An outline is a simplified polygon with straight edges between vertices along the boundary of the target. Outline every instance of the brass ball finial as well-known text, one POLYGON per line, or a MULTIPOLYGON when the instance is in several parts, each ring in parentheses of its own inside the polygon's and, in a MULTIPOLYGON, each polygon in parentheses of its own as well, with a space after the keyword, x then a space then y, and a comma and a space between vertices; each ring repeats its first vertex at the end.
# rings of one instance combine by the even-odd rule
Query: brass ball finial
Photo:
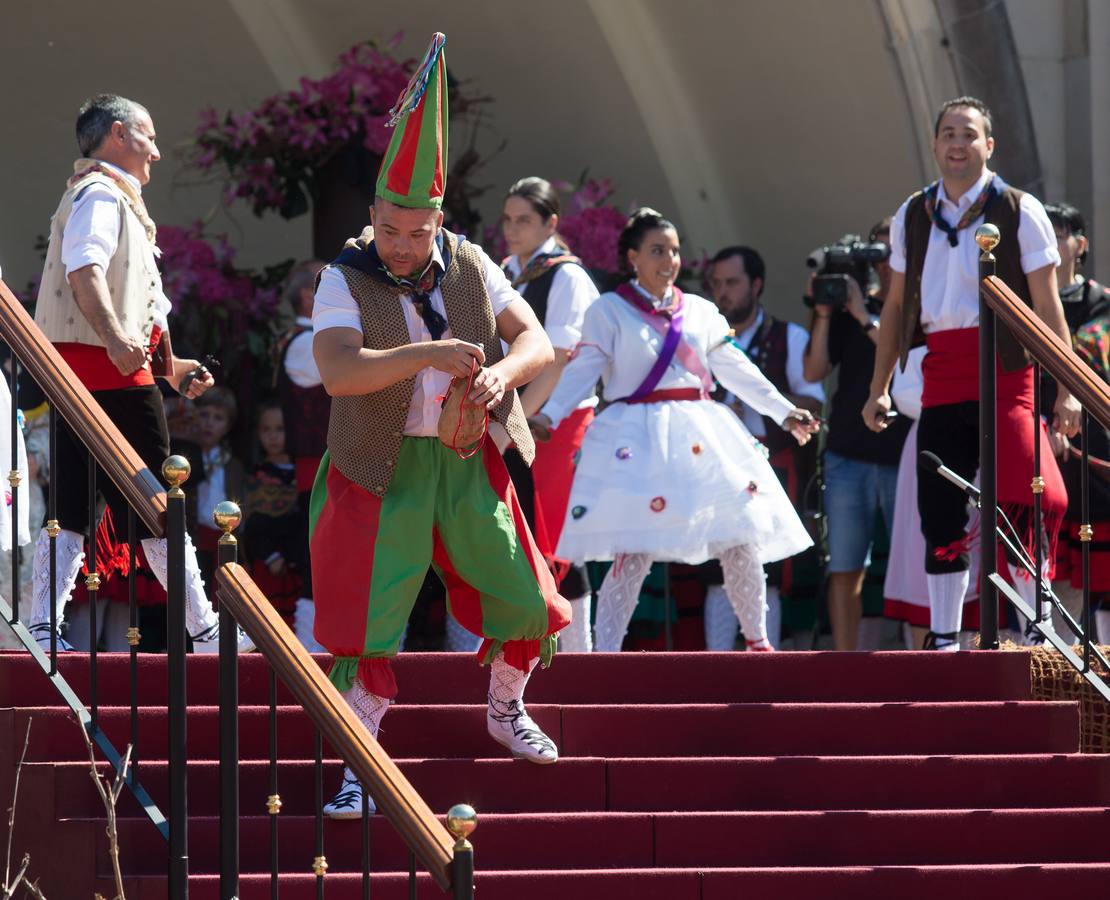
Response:
POLYGON ((476 811, 469 804, 457 804, 448 811, 446 821, 448 829, 456 839, 456 849, 469 847, 468 837, 477 827, 478 819, 476 811))
POLYGON ((187 481, 191 474, 191 465, 185 456, 175 454, 168 457, 162 464, 162 475, 171 488, 178 488, 187 481))
POLYGON ((1001 237, 999 229, 991 223, 985 223, 976 229, 975 236, 975 240, 984 255, 989 256, 1000 241, 1001 237))
POLYGON ((213 511, 213 521, 217 528, 227 536, 238 527, 242 518, 242 513, 239 505, 229 499, 217 504, 213 511))

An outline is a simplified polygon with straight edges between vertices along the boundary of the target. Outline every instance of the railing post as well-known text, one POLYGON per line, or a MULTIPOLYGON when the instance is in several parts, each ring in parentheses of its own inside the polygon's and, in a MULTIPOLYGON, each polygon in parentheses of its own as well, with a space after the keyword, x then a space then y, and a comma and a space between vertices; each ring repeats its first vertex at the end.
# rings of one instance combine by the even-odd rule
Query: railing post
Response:
POLYGON ((468 838, 477 826, 477 814, 471 806, 464 804, 459 804, 452 807, 447 814, 447 828, 456 839, 452 865, 452 880, 453 900, 472 900, 474 893, 474 854, 473 847, 468 838))
MULTIPOLYGON (((981 544, 980 573, 980 649, 998 649, 998 593, 989 576, 997 572, 997 541, 996 534, 997 512, 996 457, 996 318, 981 288, 979 297, 980 495, 980 522, 981 544)), ((991 252, 1001 239, 996 226, 985 224, 976 229, 975 239, 982 252, 979 261, 980 281, 995 275, 995 258, 991 252)))
POLYGON ((167 602, 168 745, 169 811, 168 821, 169 843, 168 886, 170 900, 185 900, 188 896, 186 715, 187 711, 186 681, 185 548, 186 527, 185 512, 185 495, 180 486, 189 478, 191 468, 187 458, 175 455, 166 459, 162 467, 163 476, 168 484, 166 522, 167 558, 167 602))
MULTIPOLYGON (((227 606, 221 603, 219 611, 219 738, 220 822, 219 829, 220 851, 220 900, 236 900, 239 893, 239 800, 238 681, 238 626, 227 606)), ((238 562, 237 541, 232 532, 240 523, 242 516, 238 505, 230 501, 223 501, 217 505, 213 513, 213 521, 222 532, 218 547, 218 566, 238 562)))

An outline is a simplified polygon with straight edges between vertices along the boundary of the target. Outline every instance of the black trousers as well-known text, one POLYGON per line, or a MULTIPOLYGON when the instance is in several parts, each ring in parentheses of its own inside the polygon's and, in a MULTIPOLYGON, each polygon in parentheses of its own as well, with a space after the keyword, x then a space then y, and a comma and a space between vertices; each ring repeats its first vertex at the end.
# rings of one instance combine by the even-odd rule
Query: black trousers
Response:
MULTIPOLYGON (((119 542, 127 539, 126 525, 129 505, 109 477, 97 466, 95 507, 91 521, 88 500, 89 452, 60 416, 58 420, 56 468, 51 472, 51 489, 57 492, 57 517, 61 528, 90 536, 102 518, 106 506, 110 509, 119 542)), ((170 453, 169 437, 162 396, 157 386, 149 385, 112 390, 92 392, 108 419, 114 423, 157 479, 161 483, 161 464, 170 453)), ((153 536, 137 516, 136 536, 139 540, 153 536)))
MULTIPOLYGON (((919 470, 918 487, 918 505, 926 548, 925 569, 930 575, 964 571, 969 568, 968 552, 957 552, 949 559, 937 559, 936 549, 948 547, 965 536, 969 519, 967 495, 939 475, 919 470)), ((928 451, 938 456, 944 465, 970 482, 974 481, 979 468, 979 403, 972 401, 924 408, 920 416, 917 439, 917 453, 928 451)), ((1005 453, 1005 448, 999 446, 999 453, 1005 453)))
MULTIPOLYGON (((510 447, 505 453, 503 458, 527 522, 534 536, 535 532, 535 498, 534 483, 531 469, 514 447, 510 447)), ((559 586, 559 593, 568 598, 577 599, 592 592, 584 565, 572 564, 559 586)))

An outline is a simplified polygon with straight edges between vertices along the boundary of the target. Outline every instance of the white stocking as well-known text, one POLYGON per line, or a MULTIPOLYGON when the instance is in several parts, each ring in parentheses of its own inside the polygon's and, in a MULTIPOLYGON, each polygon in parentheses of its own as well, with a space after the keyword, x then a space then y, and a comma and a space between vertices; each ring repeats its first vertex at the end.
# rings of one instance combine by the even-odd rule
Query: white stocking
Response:
MULTIPOLYGON (((391 701, 386 698, 370 693, 356 677, 351 687, 346 691, 342 695, 362 723, 377 741, 380 729, 381 721, 389 707, 391 701)), ((344 767, 344 779, 350 781, 357 781, 356 777, 350 768, 344 767)))
MULTIPOLYGON (((926 575, 929 594, 930 608, 930 630, 936 634, 945 634, 958 633, 962 622, 963 604, 970 581, 970 571, 963 571, 926 575)), ((936 649, 952 652, 959 649, 959 644, 955 641, 950 643, 943 641, 936 649)))
POLYGON ((591 652, 592 648, 591 621, 591 594, 568 601, 572 611, 572 620, 559 634, 559 650, 563 652, 591 652))
MULTIPOLYGON (((57 625, 61 626, 66 606, 70 598, 84 559, 84 537, 78 533, 62 529, 56 539, 56 591, 55 602, 57 625)), ((35 543, 31 613, 28 622, 29 626, 44 624, 49 625, 50 617, 50 539, 44 527, 40 532, 35 543)))
POLYGON ((753 545, 739 545, 727 549, 720 556, 724 579, 725 591, 738 619, 746 641, 752 644, 767 642, 766 617, 766 582, 764 570, 753 545))
POLYGON ((642 585, 651 568, 652 558, 646 554, 623 554, 617 556, 599 590, 595 631, 595 650, 599 652, 619 652, 638 601, 642 585))
MULTIPOLYGON (((185 535, 185 568, 186 630, 190 636, 197 637, 217 624, 219 619, 206 594, 195 549, 190 536, 185 535)), ((168 557, 167 540, 163 538, 148 538, 141 541, 142 548, 152 571, 163 588, 168 590, 168 557)))
POLYGON ((710 651, 733 651, 735 647, 739 622, 730 602, 723 585, 710 585, 707 591, 704 607, 704 625, 706 649, 710 651))
POLYGON ((523 699, 524 691, 531 674, 539 661, 539 656, 528 662, 528 672, 523 672, 505 661, 503 652, 499 652, 491 662, 490 671, 489 697, 490 705, 495 708, 499 704, 505 706, 511 705, 515 701, 520 710, 524 710, 523 699))

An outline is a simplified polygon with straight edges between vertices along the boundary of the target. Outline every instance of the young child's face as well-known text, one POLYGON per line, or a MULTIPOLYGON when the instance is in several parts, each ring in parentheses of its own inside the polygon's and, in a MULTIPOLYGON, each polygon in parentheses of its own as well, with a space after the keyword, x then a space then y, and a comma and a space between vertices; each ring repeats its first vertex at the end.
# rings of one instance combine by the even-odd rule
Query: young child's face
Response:
POLYGON ((268 457, 275 457, 285 452, 285 433, 282 410, 274 408, 264 410, 260 417, 258 428, 258 436, 264 454, 268 457))
POLYGON ((230 416, 228 410, 220 406, 214 405, 206 405, 199 408, 198 413, 198 441, 202 449, 206 450, 219 444, 227 434, 230 429, 230 416))

